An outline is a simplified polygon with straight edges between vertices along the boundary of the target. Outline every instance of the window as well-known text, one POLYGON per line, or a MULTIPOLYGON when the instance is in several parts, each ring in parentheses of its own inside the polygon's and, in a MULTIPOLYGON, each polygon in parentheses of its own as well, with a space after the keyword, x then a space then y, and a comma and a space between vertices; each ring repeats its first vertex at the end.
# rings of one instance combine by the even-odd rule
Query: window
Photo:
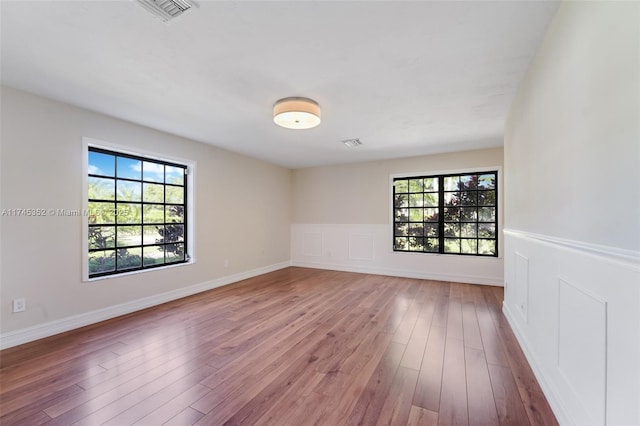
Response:
POLYGON ((394 238, 393 243, 394 251, 486 256, 498 256, 497 221, 497 171, 487 172, 394 178, 393 183, 393 211, 394 221, 393 228, 394 238))
POLYGON ((186 262, 190 259, 186 251, 187 243, 187 166, 93 147, 88 147, 87 205, 88 225, 88 277, 92 278, 186 262))

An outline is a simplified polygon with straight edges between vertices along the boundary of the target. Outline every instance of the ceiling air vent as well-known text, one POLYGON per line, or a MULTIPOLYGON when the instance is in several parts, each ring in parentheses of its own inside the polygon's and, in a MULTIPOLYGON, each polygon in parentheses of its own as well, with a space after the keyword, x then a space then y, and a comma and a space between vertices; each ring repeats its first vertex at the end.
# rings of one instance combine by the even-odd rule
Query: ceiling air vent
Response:
POLYGON ((343 142, 347 147, 354 148, 359 146, 363 144, 362 143, 359 138, 352 138, 354 139, 350 139, 342 140, 342 144, 343 142))
POLYGON ((136 0, 137 3, 154 15, 160 18, 165 22, 167 22, 179 16, 194 6, 194 4, 187 0, 136 0))

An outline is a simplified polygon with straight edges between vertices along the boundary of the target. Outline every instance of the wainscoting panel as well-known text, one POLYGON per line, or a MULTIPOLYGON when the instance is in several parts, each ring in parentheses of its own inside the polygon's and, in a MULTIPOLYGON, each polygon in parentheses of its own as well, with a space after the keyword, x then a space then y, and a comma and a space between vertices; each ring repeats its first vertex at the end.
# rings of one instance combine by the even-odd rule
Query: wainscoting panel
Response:
POLYGON ((560 278, 558 288, 558 367, 565 379, 567 387, 572 389, 575 398, 581 402, 584 410, 591 417, 591 421, 595 424, 605 424, 606 372, 606 302, 584 290, 565 281, 560 278))
POLYGON ((291 249, 292 265, 297 266, 416 278, 503 286, 503 259, 482 257, 393 252, 391 230, 389 224, 293 224, 291 230, 291 249))
POLYGON ((304 256, 321 257, 323 252, 323 237, 321 233, 315 232, 308 232, 303 235, 303 252, 304 256))
POLYGON ((640 419, 640 254, 513 230, 505 230, 505 290, 504 312, 516 335, 548 400, 561 424, 574 425, 639 425, 640 419), (526 316, 521 315, 524 294, 526 297, 526 316), (523 279, 526 268, 528 280, 523 279))
POLYGON ((529 279, 529 259, 516 251, 515 256, 515 261, 516 295, 515 302, 517 307, 517 311, 521 314, 524 321, 528 323, 528 311, 529 279))
POLYGON ((369 234, 353 234, 353 233, 349 235, 349 258, 353 260, 366 260, 370 261, 374 260, 374 236, 369 234))

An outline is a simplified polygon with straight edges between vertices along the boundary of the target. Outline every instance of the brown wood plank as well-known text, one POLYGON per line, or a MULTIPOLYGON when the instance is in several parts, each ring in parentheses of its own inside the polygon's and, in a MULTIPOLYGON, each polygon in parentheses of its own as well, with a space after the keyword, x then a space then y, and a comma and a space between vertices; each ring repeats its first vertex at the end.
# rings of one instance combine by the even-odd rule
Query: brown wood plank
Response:
POLYGON ((469 420, 469 425, 475 425, 480 426, 498 424, 498 420, 491 382, 486 361, 482 350, 469 347, 465 347, 465 356, 468 408, 469 420))
POLYGON ((428 410, 414 405, 411 409, 408 421, 407 422, 407 426, 437 426, 438 420, 438 413, 433 411, 428 410))
MULTIPOLYGON (((165 424, 171 420, 175 421, 180 419, 179 415, 184 412, 196 411, 188 406, 211 391, 212 390, 200 384, 196 384, 168 402, 157 408, 134 423, 135 426, 156 425, 165 424)), ((197 412, 200 414, 193 422, 197 421, 205 414, 197 412)))
POLYGON ((386 425, 384 424, 394 425, 396 424, 403 425, 408 422, 412 403, 413 395, 418 376, 418 371, 400 366, 397 371, 389 390, 387 397, 376 421, 377 424, 386 425))
POLYGON ((531 424, 528 417, 522 401, 519 396, 518 390, 509 368, 495 365, 489 365, 488 367, 492 383, 492 388, 500 425, 503 426, 525 426, 531 424))
POLYGON ((425 351, 419 376, 414 395, 413 404, 420 407, 436 412, 439 412, 441 390, 442 386, 442 375, 445 351, 445 338, 446 332, 445 328, 441 327, 432 326, 430 332, 425 351))
POLYGON ((468 425, 468 413, 465 366, 464 351, 463 341, 456 338, 447 338, 445 346, 445 353, 442 376, 442 385, 440 401, 438 425, 468 425))

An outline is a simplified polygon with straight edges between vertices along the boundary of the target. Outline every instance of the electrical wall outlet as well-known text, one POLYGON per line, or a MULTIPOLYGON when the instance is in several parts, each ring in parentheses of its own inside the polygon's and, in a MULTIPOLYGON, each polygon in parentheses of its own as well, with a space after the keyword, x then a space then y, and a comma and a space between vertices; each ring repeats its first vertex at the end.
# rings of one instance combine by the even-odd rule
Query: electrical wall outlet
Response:
POLYGON ((22 312, 26 310, 26 299, 24 298, 18 298, 13 300, 13 313, 22 312))

